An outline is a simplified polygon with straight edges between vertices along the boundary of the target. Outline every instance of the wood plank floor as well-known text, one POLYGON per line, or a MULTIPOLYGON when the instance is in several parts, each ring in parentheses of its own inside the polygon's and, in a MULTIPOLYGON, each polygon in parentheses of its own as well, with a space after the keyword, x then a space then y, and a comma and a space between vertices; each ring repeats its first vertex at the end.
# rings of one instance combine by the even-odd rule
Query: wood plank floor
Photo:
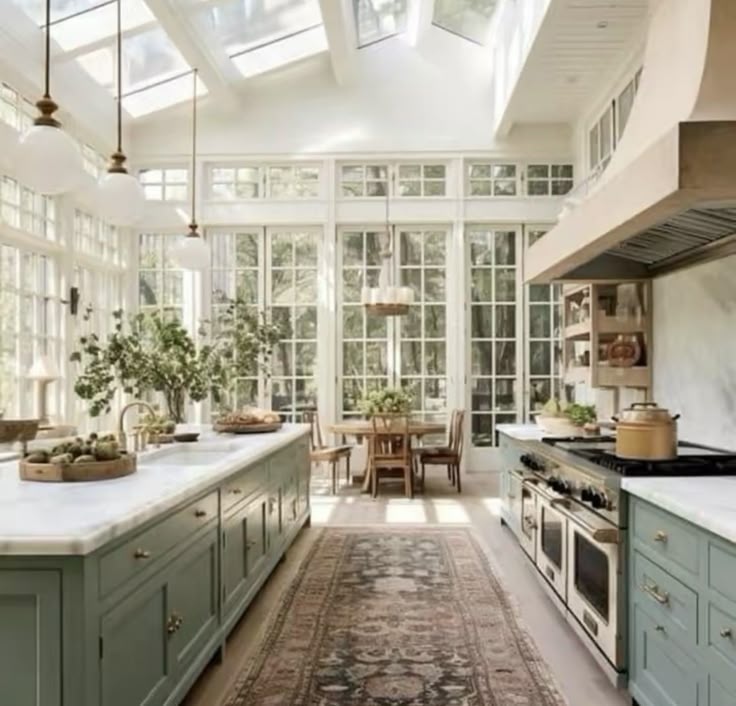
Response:
POLYGON ((314 527, 334 525, 466 525, 474 527, 487 544, 506 586, 518 602, 522 618, 555 676, 562 692, 572 706, 627 706, 631 702, 625 693, 614 689, 586 649, 556 609, 533 575, 533 568, 510 533, 500 525, 498 493, 493 474, 467 474, 464 478, 462 495, 457 495, 439 471, 428 478, 426 494, 411 501, 403 497, 397 484, 395 489, 389 484, 376 501, 352 488, 345 488, 335 497, 328 494, 326 479, 315 477, 312 504, 312 529, 305 529, 229 638, 224 662, 209 665, 184 702, 184 706, 220 706, 229 693, 244 663, 257 647, 265 622, 277 604, 280 594, 289 584, 314 536, 314 527))

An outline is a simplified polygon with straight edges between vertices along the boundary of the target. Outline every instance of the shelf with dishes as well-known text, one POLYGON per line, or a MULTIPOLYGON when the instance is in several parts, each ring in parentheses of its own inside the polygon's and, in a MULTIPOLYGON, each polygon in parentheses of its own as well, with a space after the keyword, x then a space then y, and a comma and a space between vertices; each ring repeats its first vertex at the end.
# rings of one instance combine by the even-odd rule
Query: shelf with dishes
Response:
POLYGON ((648 281, 619 282, 592 283, 583 285, 564 285, 563 291, 563 377, 566 385, 586 384, 592 387, 628 387, 648 390, 651 385, 651 321, 650 316, 651 288, 648 281))

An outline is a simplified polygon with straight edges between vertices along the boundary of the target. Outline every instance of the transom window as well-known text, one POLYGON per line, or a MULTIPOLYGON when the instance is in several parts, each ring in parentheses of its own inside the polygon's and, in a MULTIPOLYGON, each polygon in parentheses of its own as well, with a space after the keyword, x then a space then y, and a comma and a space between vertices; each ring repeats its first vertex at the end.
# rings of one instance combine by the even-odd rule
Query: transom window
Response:
POLYGON ((529 164, 526 168, 526 188, 528 196, 560 196, 569 192, 573 186, 573 164, 529 164))
POLYGON ((183 272, 175 265, 171 258, 171 251, 184 236, 171 234, 141 233, 139 240, 139 309, 144 312, 158 311, 164 318, 183 318, 183 272))
POLYGON ((117 228, 79 209, 75 209, 74 218, 74 229, 75 243, 79 252, 112 263, 119 263, 121 259, 119 233, 117 228))
POLYGON ((519 192, 518 186, 519 172, 516 164, 510 163, 489 163, 478 162, 468 165, 468 184, 470 196, 501 197, 509 197, 516 196, 519 192))
POLYGON ((56 240, 56 202, 54 197, 41 195, 21 185, 14 179, 7 176, 2 176, 0 184, 0 219, 9 226, 44 239, 56 240))
POLYGON ((388 175, 389 167, 385 164, 349 164, 340 166, 340 192, 341 196, 350 198, 355 197, 386 197, 388 188, 388 175))
POLYGON ((36 107, 29 101, 22 96, 8 84, 0 83, 0 120, 21 132, 27 130, 32 124, 37 112, 36 107))
POLYGON ((210 198, 230 200, 266 198, 271 199, 312 199, 320 197, 321 185, 321 171, 319 165, 224 165, 209 167, 210 198))
POLYGON ((262 180, 261 168, 255 166, 216 166, 209 169, 211 198, 216 199, 252 199, 259 198, 262 194, 261 184, 262 180))
POLYGON ((446 196, 446 166, 442 164, 398 164, 397 196, 406 197, 446 196))
POLYGON ((318 166, 301 166, 287 165, 283 166, 273 165, 266 168, 267 182, 266 186, 268 198, 318 198, 320 191, 320 170, 318 166))
POLYGON ((174 201, 187 201, 189 172, 187 168, 180 168, 162 168, 142 169, 139 173, 139 177, 147 200, 174 201))

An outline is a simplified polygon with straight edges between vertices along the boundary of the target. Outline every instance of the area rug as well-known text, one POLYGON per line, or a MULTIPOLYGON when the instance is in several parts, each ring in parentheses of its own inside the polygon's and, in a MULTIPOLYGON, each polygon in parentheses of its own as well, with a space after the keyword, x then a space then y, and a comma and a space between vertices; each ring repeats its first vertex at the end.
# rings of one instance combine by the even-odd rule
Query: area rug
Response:
POLYGON ((241 675, 226 706, 560 706, 565 704, 532 641, 518 621, 513 603, 495 574, 482 547, 469 529, 420 529, 328 528, 321 531, 274 616, 261 648, 241 675))

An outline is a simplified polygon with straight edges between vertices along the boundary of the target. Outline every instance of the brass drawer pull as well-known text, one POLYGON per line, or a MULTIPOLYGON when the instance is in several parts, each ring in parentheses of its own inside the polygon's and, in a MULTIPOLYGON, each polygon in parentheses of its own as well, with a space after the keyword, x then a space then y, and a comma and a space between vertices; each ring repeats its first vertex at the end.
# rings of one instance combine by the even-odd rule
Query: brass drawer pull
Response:
POLYGON ((664 626, 660 625, 656 625, 655 628, 656 631, 661 633, 665 633, 666 632, 664 626))
POLYGON ((232 488, 229 492, 234 495, 238 495, 243 493, 243 492, 242 488, 236 487, 237 488, 232 488))
POLYGON ((732 637, 732 629, 730 628, 722 628, 720 632, 720 636, 725 639, 731 639, 732 637))
POLYGON ((248 549, 248 550, 256 546, 258 542, 254 541, 248 541, 246 544, 246 549, 248 549))
POLYGON ((528 515, 524 517, 524 523, 531 529, 537 529, 538 526, 533 516, 529 515, 528 515))
POLYGON ((151 552, 148 550, 146 550, 139 548, 134 551, 134 559, 147 559, 151 558, 151 552))
POLYGON ((195 511, 195 517, 200 518, 207 516, 207 512, 205 510, 199 509, 195 511))
POLYGON ((641 586, 641 590, 646 593, 650 596, 657 602, 661 605, 667 605, 669 602, 669 594, 666 592, 660 592, 658 585, 652 585, 644 584, 641 586))
POLYGON ((178 631, 181 627, 183 623, 183 617, 174 612, 171 615, 167 621, 166 626, 166 631, 168 635, 172 635, 178 631))
POLYGON ((654 538, 653 538, 655 542, 664 543, 668 542, 668 536, 666 532, 662 530, 660 530, 655 533, 654 538))

